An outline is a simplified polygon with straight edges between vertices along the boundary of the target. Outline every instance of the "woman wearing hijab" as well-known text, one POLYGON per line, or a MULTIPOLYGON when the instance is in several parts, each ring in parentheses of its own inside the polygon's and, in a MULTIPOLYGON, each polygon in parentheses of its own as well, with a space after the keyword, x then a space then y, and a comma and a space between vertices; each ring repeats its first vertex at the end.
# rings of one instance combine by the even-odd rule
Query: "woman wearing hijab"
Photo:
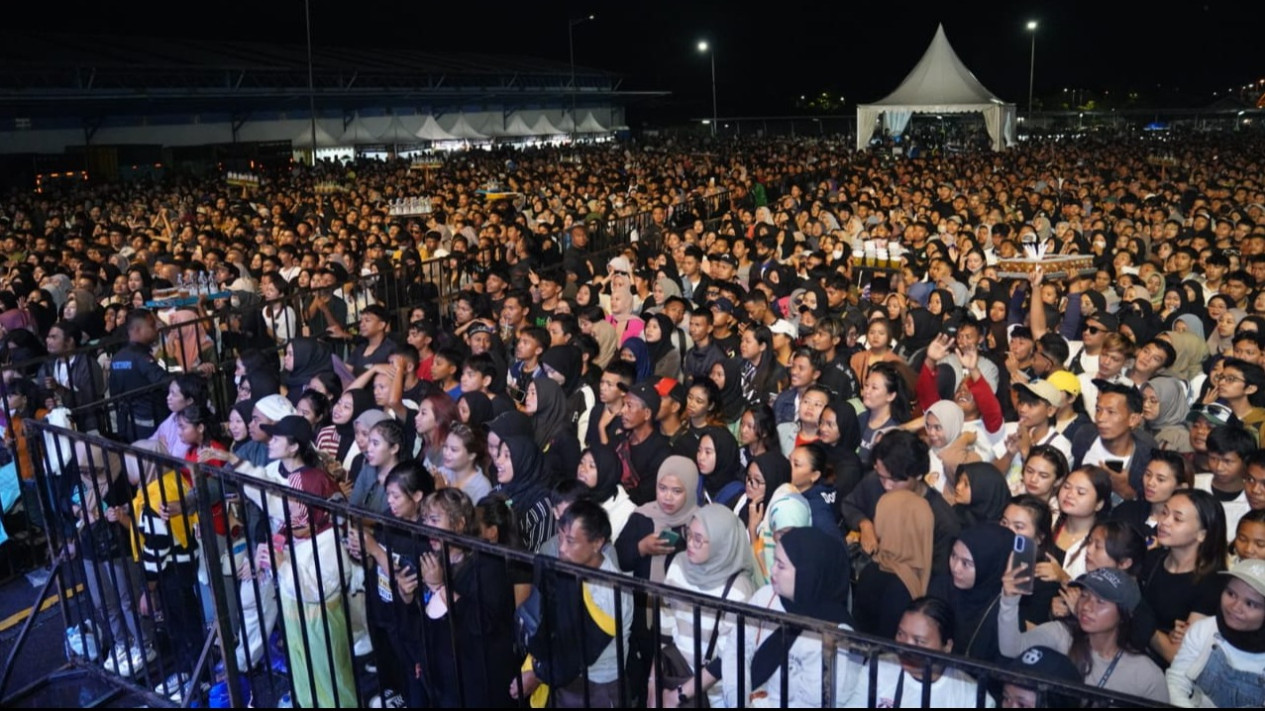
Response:
POLYGON ((774 552, 777 539, 789 529, 813 526, 814 522, 811 503, 789 482, 778 487, 770 497, 765 515, 751 535, 753 542, 752 548, 758 566, 759 582, 763 583, 769 580, 775 563, 774 552))
POLYGON ((1181 314, 1176 318, 1173 327, 1173 331, 1186 332, 1193 334, 1206 343, 1207 336, 1206 335, 1203 321, 1196 314, 1181 314), (1185 324, 1182 326, 1177 324, 1185 324))
POLYGON ((462 422, 469 425, 482 427, 494 417, 493 403, 484 392, 470 392, 462 395, 457 404, 457 410, 462 422))
POLYGON ((712 365, 709 376, 719 391, 719 419, 727 425, 732 433, 736 433, 739 420, 748 403, 743 394, 741 375, 742 367, 742 361, 737 358, 733 358, 720 361, 712 365))
POLYGON ((1193 392, 1198 392, 1202 382, 1195 382, 1199 377, 1205 375, 1204 370, 1205 361, 1211 355, 1219 355, 1214 351, 1210 351, 1208 342, 1192 331, 1183 332, 1170 331, 1160 335, 1173 346, 1176 356, 1173 363, 1162 373, 1190 383, 1193 392))
POLYGON ((534 440, 528 436, 515 434, 500 438, 500 443, 494 455, 497 483, 493 491, 504 496, 514 512, 525 550, 535 553, 554 533, 554 519, 543 474, 539 450, 534 440))
POLYGON ((678 329, 666 314, 660 313, 647 318, 643 334, 655 377, 676 378, 680 377, 683 348, 677 345, 678 329))
POLYGON ((626 339, 620 349, 620 358, 625 361, 633 363, 636 371, 635 382, 643 382, 649 379, 654 373, 654 364, 645 341, 641 337, 626 339))
MULTIPOLYGON (((1159 318, 1155 315, 1150 302, 1140 299, 1135 299, 1123 305, 1120 312, 1121 330, 1131 336, 1136 344, 1145 344, 1166 328, 1159 318)), ((1170 322, 1175 322, 1176 316, 1170 322)))
POLYGON ((874 521, 879 547, 873 557, 874 564, 864 567, 856 584, 853 609, 858 631, 894 639, 902 615, 911 602, 926 594, 931 574, 934 519, 930 506, 924 498, 910 491, 897 489, 887 492, 878 501, 874 521))
POLYGON ((685 549, 686 526, 697 509, 698 469, 694 462, 684 457, 673 455, 665 459, 657 474, 655 500, 641 506, 633 513, 615 545, 621 569, 642 579, 661 583, 672 558, 685 549))
POLYGON ((714 427, 705 429, 700 438, 696 459, 700 473, 699 502, 718 503, 731 508, 744 492, 744 477, 739 455, 739 446, 737 441, 729 431, 723 428, 714 427))
POLYGON ((621 288, 613 286, 610 298, 610 314, 606 320, 614 327, 618 342, 621 346, 633 337, 640 337, 644 329, 644 321, 633 313, 634 302, 632 293, 626 285, 621 288))
MULTIPOLYGON (((731 510, 719 504, 710 504, 697 509, 688 526, 688 542, 685 555, 675 557, 665 577, 664 584, 694 593, 740 603, 746 602, 755 591, 755 562, 741 522, 731 510)), ((670 599, 666 602, 670 612, 662 617, 662 637, 671 640, 664 649, 665 653, 679 654, 692 674, 694 667, 696 644, 701 644, 702 662, 720 658, 730 646, 735 617, 705 610, 701 615, 700 628, 703 635, 701 640, 695 641, 695 606, 670 599)), ((719 689, 713 687, 708 693, 710 706, 717 707, 724 703, 719 689)), ((653 695, 656 685, 651 682, 648 698, 653 695)))
MULTIPOLYGON (((817 708, 821 706, 822 641, 819 635, 789 626, 751 621, 743 632, 744 649, 732 644, 718 666, 722 673, 725 707, 753 706, 817 708), (786 675, 787 698, 782 699, 783 675, 786 675), (738 664, 743 665, 750 673, 739 675, 738 664), (740 675, 745 683, 739 687, 740 675)), ((851 630, 852 619, 848 612, 849 567, 839 563, 848 559, 844 543, 822 531, 814 528, 796 528, 786 532, 778 542, 775 554, 778 564, 771 582, 754 593, 748 603, 755 607, 809 617, 851 630)), ((835 695, 842 699, 848 677, 846 656, 838 658, 835 695)), ((694 684, 690 679, 681 690, 687 698, 692 695, 694 684)))
POLYGON ((956 478, 955 501, 954 510, 963 528, 983 523, 992 523, 1000 521, 1011 495, 1005 476, 992 463, 982 462, 960 465, 956 478))
POLYGON ((611 524, 612 539, 617 539, 636 507, 620 484, 622 466, 615 449, 607 445, 597 444, 582 452, 577 470, 576 477, 590 488, 593 500, 600 504, 606 512, 611 524))
POLYGON ((997 625, 998 606, 1002 590, 1001 578, 1006 569, 1014 543, 1014 532, 996 523, 982 523, 963 531, 953 546, 950 558, 950 577, 938 579, 932 587, 932 594, 948 601, 955 614, 954 653, 992 664, 999 660, 997 625))
POLYGON ((592 322, 591 334, 598 343, 598 356, 592 361, 600 368, 605 369, 617 354, 619 339, 615 327, 606 321, 592 322))
POLYGON ((1238 308, 1230 308, 1218 319, 1207 341, 1209 353, 1216 355, 1230 355, 1233 350, 1233 340, 1238 324, 1248 315, 1245 310, 1238 308))
POLYGON ((758 538, 757 529, 764 520, 767 505, 775 492, 790 481, 791 471, 788 459, 777 450, 769 450, 758 456, 747 466, 746 486, 744 494, 734 506, 735 511, 744 522, 754 545, 758 538))
POLYGON ((550 488, 563 480, 571 478, 576 470, 580 457, 579 441, 573 429, 567 402, 561 385, 546 376, 538 375, 527 388, 525 411, 532 419, 534 439, 542 454, 543 484, 550 488))
POLYGON ((942 494, 947 494, 951 502, 956 485, 955 474, 959 465, 965 461, 965 457, 975 454, 962 444, 957 442, 962 433, 965 416, 961 406, 951 400, 940 400, 930 406, 924 418, 924 423, 930 454, 930 471, 926 482, 942 494))
POLYGON ((329 345, 312 338, 295 338, 286 347, 283 362, 283 370, 286 374, 284 382, 287 389, 287 396, 293 404, 297 404, 299 398, 313 377, 320 373, 333 370, 332 351, 329 345))
POLYGON ((252 400, 256 401, 267 396, 280 394, 280 382, 276 374, 269 369, 260 369, 252 370, 244 375, 237 386, 237 401, 252 400))
POLYGON ((924 353, 926 348, 939 333, 944 324, 942 318, 926 309, 916 308, 908 312, 903 319, 903 335, 896 347, 896 353, 910 363, 913 367, 918 368, 920 364, 915 364, 915 358, 924 353))
POLYGON ((1172 377, 1153 377, 1142 386, 1143 404, 1143 419, 1147 430, 1151 432, 1160 448, 1185 454, 1193 452, 1186 417, 1190 410, 1190 404, 1186 384, 1172 377))

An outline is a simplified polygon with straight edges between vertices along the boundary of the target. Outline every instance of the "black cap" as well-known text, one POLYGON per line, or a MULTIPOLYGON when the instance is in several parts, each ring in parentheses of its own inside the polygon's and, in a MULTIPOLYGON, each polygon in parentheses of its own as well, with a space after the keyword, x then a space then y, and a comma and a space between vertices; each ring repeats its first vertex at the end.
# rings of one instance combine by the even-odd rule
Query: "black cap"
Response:
POLYGON ((1086 318, 1087 322, 1091 320, 1096 321, 1102 325, 1106 330, 1114 332, 1119 330, 1119 320, 1116 315, 1099 311, 1086 318))
POLYGON ((738 262, 737 258, 733 255, 729 253, 725 253, 718 256, 717 260, 731 265, 736 267, 738 266, 738 262))
POLYGON ((632 387, 628 390, 627 395, 641 400, 653 415, 657 415, 661 402, 661 398, 658 392, 652 384, 648 383, 640 383, 632 387))
POLYGON ((283 418, 274 424, 268 425, 261 425, 261 429, 271 436, 284 436, 299 444, 300 448, 312 445, 313 434, 311 424, 306 418, 296 415, 291 415, 283 418))

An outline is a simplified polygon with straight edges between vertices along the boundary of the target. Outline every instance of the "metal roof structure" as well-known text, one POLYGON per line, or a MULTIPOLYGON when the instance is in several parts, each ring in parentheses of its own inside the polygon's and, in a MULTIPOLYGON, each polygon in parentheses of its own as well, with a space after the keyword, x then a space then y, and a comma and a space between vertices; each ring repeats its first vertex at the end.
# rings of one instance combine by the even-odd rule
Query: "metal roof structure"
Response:
MULTIPOLYGON (((246 42, 0 32, 0 118, 62 118, 119 115, 138 115, 307 110, 309 93, 307 54, 305 46, 246 42)), ((411 106, 438 112, 466 107, 495 106, 505 109, 564 104, 625 104, 667 92, 621 92, 622 76, 578 65, 573 71, 568 63, 542 59, 459 52, 433 52, 411 47, 351 48, 314 46, 312 58, 313 93, 318 111, 411 106)))

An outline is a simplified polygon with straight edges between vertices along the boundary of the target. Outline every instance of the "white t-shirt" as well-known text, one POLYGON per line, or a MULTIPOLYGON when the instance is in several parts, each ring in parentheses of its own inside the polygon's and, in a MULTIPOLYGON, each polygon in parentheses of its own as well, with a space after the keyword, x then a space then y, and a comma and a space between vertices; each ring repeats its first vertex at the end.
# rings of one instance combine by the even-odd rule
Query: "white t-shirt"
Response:
MULTIPOLYGON (((1247 500, 1245 489, 1234 500, 1226 501, 1218 500, 1221 504, 1225 514, 1227 527, 1227 541, 1233 543, 1236 537, 1239 520, 1250 511, 1250 505, 1247 500)), ((1199 473, 1194 476, 1194 488, 1216 495, 1213 491, 1212 486, 1213 475, 1209 473, 1199 473)))
MULTIPOLYGON (((1012 495, 1018 495, 1025 492, 1022 480, 1023 459, 1017 452, 1012 458, 1008 466, 1002 469, 1005 476, 1012 495)), ((1039 441, 1032 443, 1036 445, 1050 445, 1062 453, 1070 464, 1072 458, 1072 446, 1070 441, 1055 429, 1051 427, 1039 441)), ((1006 454, 1005 440, 1016 432, 1019 426, 1017 422, 1009 422, 1004 424, 999 433, 1000 439, 993 447, 992 457, 997 460, 1006 454)))
MULTIPOLYGON (((878 674, 876 685, 875 708, 922 708, 923 682, 904 671, 897 658, 890 655, 885 655, 877 660, 878 674), (900 687, 899 699, 896 691, 900 687)), ((939 678, 930 684, 930 708, 976 708, 977 683, 964 673, 956 669, 946 669, 939 678)), ((867 708, 869 698, 868 669, 863 669, 858 682, 850 686, 847 697, 840 699, 839 708, 867 708)), ((995 703, 991 696, 985 695, 985 708, 995 708, 995 703)))

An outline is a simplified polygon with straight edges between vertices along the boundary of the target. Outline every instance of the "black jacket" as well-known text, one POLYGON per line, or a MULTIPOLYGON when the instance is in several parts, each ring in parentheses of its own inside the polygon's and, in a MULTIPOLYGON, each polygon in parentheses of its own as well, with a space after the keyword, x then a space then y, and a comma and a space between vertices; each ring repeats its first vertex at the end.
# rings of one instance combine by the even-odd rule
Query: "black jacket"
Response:
POLYGON ((166 379, 167 373, 152 355, 148 346, 135 343, 129 343, 117 353, 112 361, 108 381, 110 394, 115 400, 118 433, 128 442, 147 438, 156 430, 158 423, 168 415, 166 404, 166 394, 161 388, 153 387, 146 391, 126 397, 119 397, 133 391, 160 383, 166 379))
MULTIPOLYGON (((62 404, 75 411, 74 418, 81 431, 91 432, 100 430, 100 414, 95 408, 79 410, 88 404, 103 400, 106 396, 105 377, 96 359, 84 354, 80 354, 71 358, 67 366, 69 382, 69 388, 57 388, 61 395, 62 404)), ((56 367, 63 359, 41 363, 37 373, 37 382, 42 386, 46 378, 55 378, 56 367)))

